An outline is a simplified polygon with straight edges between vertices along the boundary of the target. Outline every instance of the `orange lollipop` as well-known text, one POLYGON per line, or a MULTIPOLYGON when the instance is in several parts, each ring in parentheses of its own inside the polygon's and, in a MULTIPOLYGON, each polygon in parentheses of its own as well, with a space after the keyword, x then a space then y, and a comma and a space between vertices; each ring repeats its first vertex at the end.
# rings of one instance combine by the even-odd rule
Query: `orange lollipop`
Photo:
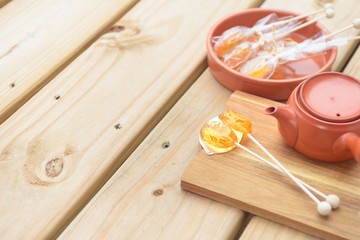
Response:
POLYGON ((219 115, 219 119, 226 125, 230 127, 230 128, 234 130, 242 133, 245 134, 251 133, 251 130, 252 124, 250 119, 232 110, 228 110, 219 115))
POLYGON ((214 49, 218 56, 223 56, 227 53, 234 49, 237 45, 241 43, 251 34, 248 33, 252 31, 248 28, 244 27, 236 26, 224 32, 216 41, 214 47, 214 49))
POLYGON ((224 63, 231 68, 235 68, 236 67, 245 61, 252 55, 253 55, 252 52, 253 49, 251 44, 247 42, 246 42, 237 46, 231 53, 226 55, 224 58, 224 63))
POLYGON ((235 148, 235 146, 234 142, 238 142, 238 138, 236 134, 232 131, 230 127, 226 126, 224 123, 216 121, 210 121, 206 123, 205 123, 201 129, 200 134, 200 136, 203 142, 209 149, 210 150, 215 153, 220 153, 227 152, 235 148))

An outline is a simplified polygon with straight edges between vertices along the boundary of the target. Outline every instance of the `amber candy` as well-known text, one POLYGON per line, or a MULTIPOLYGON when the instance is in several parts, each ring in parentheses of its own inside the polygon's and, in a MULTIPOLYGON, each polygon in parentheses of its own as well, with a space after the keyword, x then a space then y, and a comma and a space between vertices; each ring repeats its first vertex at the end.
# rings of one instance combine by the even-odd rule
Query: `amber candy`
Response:
POLYGON ((266 56, 261 56, 254 58, 249 61, 243 65, 239 67, 240 68, 238 70, 242 73, 252 77, 261 78, 267 78, 272 75, 272 74, 274 70, 273 62, 270 62, 270 57, 266 56))
POLYGON ((218 56, 221 57, 226 55, 227 54, 244 41, 250 39, 256 38, 258 36, 252 31, 246 27, 242 27, 236 26, 226 31, 219 37, 215 40, 215 42, 214 49, 218 56))
POLYGON ((218 42, 216 45, 215 50, 218 56, 222 56, 229 52, 230 51, 243 41, 246 38, 242 34, 236 33, 227 38, 218 42))
POLYGON ((248 43, 244 43, 246 44, 242 44, 237 47, 225 58, 224 63, 228 66, 232 68, 234 68, 236 67, 248 59, 251 53, 251 45, 248 43))
POLYGON ((219 118, 224 124, 228 126, 232 129, 236 131, 238 131, 244 134, 246 134, 251 133, 251 129, 252 125, 251 120, 246 117, 232 110, 228 110, 219 115, 219 118))
POLYGON ((202 140, 205 144, 212 152, 219 153, 226 152, 231 150, 236 147, 235 146, 234 142, 238 141, 237 135, 232 130, 232 129, 224 124, 224 123, 216 121, 210 121, 206 123, 205 123, 201 129, 200 134, 202 140))
POLYGON ((246 74, 249 76, 257 78, 266 78, 272 73, 272 69, 270 65, 265 65, 259 68, 255 69, 252 71, 246 74))

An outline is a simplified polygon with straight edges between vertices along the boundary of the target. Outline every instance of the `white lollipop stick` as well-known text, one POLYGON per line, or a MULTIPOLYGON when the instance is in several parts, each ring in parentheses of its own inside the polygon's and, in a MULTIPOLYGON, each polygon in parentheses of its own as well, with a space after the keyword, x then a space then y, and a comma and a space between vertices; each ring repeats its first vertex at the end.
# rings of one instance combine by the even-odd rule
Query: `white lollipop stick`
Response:
POLYGON ((335 11, 331 8, 329 8, 325 10, 325 14, 319 16, 298 26, 292 29, 287 32, 284 33, 277 37, 279 38, 283 37, 289 34, 307 26, 314 23, 319 20, 326 17, 326 18, 330 18, 334 17, 335 13, 335 11))
POLYGON ((349 37, 348 40, 359 40, 360 38, 360 36, 355 36, 357 37, 349 37))
POLYGON ((329 203, 325 201, 320 202, 309 190, 296 180, 296 179, 280 162, 269 152, 250 134, 248 132, 247 136, 259 147, 276 163, 281 170, 283 170, 286 175, 287 175, 301 188, 313 201, 317 203, 318 207, 318 211, 320 215, 326 216, 330 214, 332 208, 330 204, 331 203, 329 203))
POLYGON ((328 35, 327 34, 327 38, 331 37, 347 30, 353 27, 356 29, 359 29, 360 27, 360 18, 357 18, 353 20, 352 24, 336 31, 328 35))
POLYGON ((287 23, 289 22, 298 20, 304 18, 314 15, 318 13, 324 12, 328 9, 332 9, 333 7, 333 5, 331 4, 326 4, 325 3, 324 8, 310 12, 306 14, 305 14, 295 17, 285 20, 274 23, 275 25, 287 23))
POLYGON ((333 5, 331 4, 325 4, 324 8, 307 13, 299 16, 284 20, 276 22, 272 24, 268 24, 261 27, 260 28, 259 30, 262 31, 266 29, 271 28, 271 26, 275 25, 276 26, 288 23, 290 22, 299 20, 316 14, 319 13, 326 11, 328 9, 332 9, 333 7, 333 5))
MULTIPOLYGON (((236 142, 234 142, 234 144, 243 150, 244 150, 250 154, 256 157, 262 161, 266 163, 272 167, 280 172, 284 173, 285 172, 276 165, 267 160, 249 149, 242 145, 236 142)), ((318 190, 311 186, 307 184, 301 180, 295 177, 294 178, 302 184, 304 185, 311 190, 320 196, 326 199, 327 197, 328 196, 324 194, 318 190)))
MULTIPOLYGON (((294 176, 295 179, 306 187, 313 192, 322 197, 328 202, 329 202, 333 209, 337 208, 339 205, 340 200, 339 199, 337 196, 332 194, 328 195, 325 194, 315 188, 311 186, 299 179, 295 177, 294 176)), ((245 151, 259 159, 272 167, 280 172, 284 173, 285 174, 278 166, 270 162, 244 146, 236 142, 234 142, 235 145, 245 151)))

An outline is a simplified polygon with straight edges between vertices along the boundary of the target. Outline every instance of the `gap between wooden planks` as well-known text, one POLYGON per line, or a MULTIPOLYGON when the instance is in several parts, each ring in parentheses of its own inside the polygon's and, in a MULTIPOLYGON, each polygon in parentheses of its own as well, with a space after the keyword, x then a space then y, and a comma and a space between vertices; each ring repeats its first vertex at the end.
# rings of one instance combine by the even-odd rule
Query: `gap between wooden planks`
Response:
POLYGON ((0 0, 0 8, 4 7, 5 5, 11 1, 12 0, 0 0))
MULTIPOLYGON (((206 55, 205 44, 205 37, 210 26, 218 19, 237 10, 257 5, 258 1, 205 1, 175 1, 143 0, 115 24, 123 27, 116 39, 116 44, 101 39, 88 49, 12 116, 0 126, 0 213, 0 235, 5 238, 24 238, 37 239, 53 237, 66 225, 137 146, 195 79, 203 69, 206 55)), ((209 201, 207 207, 198 213, 199 226, 207 230, 208 226, 201 225, 204 214, 216 217, 220 210, 222 216, 218 222, 210 218, 212 231, 220 230, 218 234, 230 234, 228 227, 221 227, 222 223, 238 225, 242 218, 242 212, 209 201)), ((187 207, 178 216, 181 222, 181 214, 191 215, 194 211, 193 201, 189 200, 187 207)), ((197 228, 188 234, 196 235, 197 228)), ((165 223, 159 222, 158 229, 165 223)), ((145 196, 152 194, 144 192, 145 196)))
POLYGON ((50 1, 42 0, 18 0, 10 2, 0 10, 0 26, 1 30, 0 37, 0 124, 5 120, 48 82, 88 46, 98 34, 103 32, 139 0, 126 0, 122 1, 112 0, 108 1, 96 0, 86 0, 72 1, 54 0, 50 1))

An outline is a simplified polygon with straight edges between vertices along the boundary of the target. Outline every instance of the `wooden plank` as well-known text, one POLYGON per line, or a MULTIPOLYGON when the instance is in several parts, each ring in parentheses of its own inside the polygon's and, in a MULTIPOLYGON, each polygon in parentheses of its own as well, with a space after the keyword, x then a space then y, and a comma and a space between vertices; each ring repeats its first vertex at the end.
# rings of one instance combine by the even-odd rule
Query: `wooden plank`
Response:
POLYGON ((81 0, 74 2, 59 0, 46 1, 42 0, 18 0, 10 3, 1 9, 0 20, 0 26, 1 30, 0 37, 0 124, 52 78, 58 72, 83 50, 100 33, 104 31, 119 18, 126 11, 138 0, 126 0, 122 1, 112 0, 108 1, 96 0, 81 0))
MULTIPOLYGON (((110 46, 113 42, 98 41, 71 64, 12 116, 0 126, 0 217, 0 235, 4 238, 27 238, 38 239, 54 236, 69 222, 122 163, 204 69, 206 52, 204 42, 207 31, 213 22, 225 15, 239 9, 254 6, 258 1, 205 1, 186 1, 146 0, 137 5, 117 24, 119 33, 115 47, 110 46)), ((189 201, 187 210, 181 212, 191 215, 193 211, 193 201, 189 201)), ((226 206, 223 214, 239 218, 239 214, 230 212, 226 206)), ((219 206, 209 213, 214 215, 224 207, 219 206)), ((139 192, 143 196, 151 196, 151 193, 139 192)), ((115 195, 115 202, 119 201, 115 195)))
MULTIPOLYGON (((237 149, 228 153, 208 156, 202 150, 189 165, 182 178, 181 186, 185 189, 230 205, 252 213, 325 239, 358 239, 360 235, 360 227, 358 214, 360 203, 360 166, 354 159, 337 163, 316 161, 301 154, 286 144, 278 132, 276 120, 272 117, 262 114, 265 108, 279 103, 252 95, 236 91, 230 98, 225 108, 237 111, 252 119, 253 128, 252 134, 290 170, 294 175, 320 190, 326 193, 336 193, 341 199, 342 205, 326 218, 318 214, 315 203, 291 180, 244 151, 237 149)), ((263 155, 257 146, 246 138, 241 142, 253 151, 263 155)))
POLYGON ((106 184, 62 234, 59 239, 150 239, 231 239, 239 228, 244 216, 242 211, 196 195, 182 190, 180 186, 180 178, 187 165, 200 149, 197 140, 198 129, 204 121, 221 110, 224 103, 231 93, 214 80, 210 72, 206 71, 156 127, 106 184), (163 144, 169 144, 168 148, 164 149, 163 144))
MULTIPOLYGON (((332 32, 346 26, 350 25, 353 20, 358 17, 358 12, 353 10, 359 8, 359 4, 358 0, 349 0, 345 2, 339 1, 332 1, 336 12, 335 17, 331 19, 323 19, 319 21, 332 32)), ((319 0, 299 0, 295 1, 283 0, 266 0, 261 7, 264 8, 279 8, 284 9, 291 10, 295 12, 304 13, 310 12, 315 9, 318 9, 322 7, 319 0)), ((341 71, 351 56, 357 44, 356 42, 353 42, 344 46, 343 46, 338 49, 338 56, 332 68, 333 71, 341 71)), ((351 30, 339 36, 344 36, 355 34, 358 32, 354 30, 351 30)))
POLYGON ((296 240, 318 240, 320 239, 313 236, 296 230, 274 222, 269 220, 267 220, 257 216, 254 216, 239 239, 240 240, 264 239, 271 240, 289 240, 287 239, 296 240))

